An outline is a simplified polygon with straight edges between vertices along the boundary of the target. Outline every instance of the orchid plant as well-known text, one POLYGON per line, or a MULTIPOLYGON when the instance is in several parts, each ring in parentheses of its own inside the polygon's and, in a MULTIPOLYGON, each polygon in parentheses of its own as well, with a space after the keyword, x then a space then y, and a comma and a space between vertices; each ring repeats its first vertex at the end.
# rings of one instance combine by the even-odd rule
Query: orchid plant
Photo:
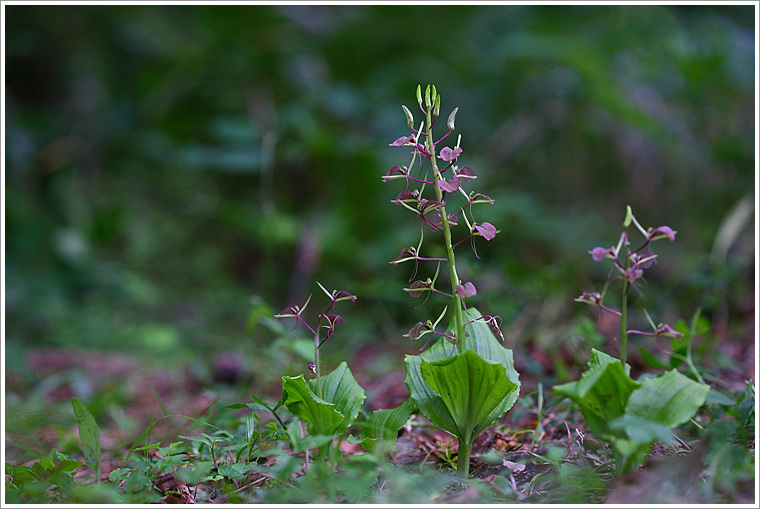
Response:
MULTIPOLYGON (((676 231, 668 226, 644 229, 636 219, 629 205, 623 225, 623 231, 616 246, 608 248, 597 247, 589 251, 595 263, 610 259, 613 265, 602 292, 585 292, 574 300, 597 307, 603 312, 617 316, 621 319, 620 360, 592 348, 589 368, 578 381, 554 386, 553 391, 559 396, 567 397, 578 405, 590 428, 599 436, 611 442, 615 450, 617 472, 622 473, 629 471, 640 463, 654 440, 671 443, 673 439, 671 429, 689 420, 705 402, 710 389, 691 362, 689 345, 686 359, 696 381, 673 369, 658 376, 642 376, 638 381, 630 378, 630 365, 626 364, 627 336, 633 334, 671 338, 675 347, 684 333, 665 323, 655 324, 645 310, 645 315, 651 327, 651 332, 627 329, 628 298, 631 288, 641 294, 640 285, 645 271, 656 262, 657 256, 651 249, 651 243, 662 239, 675 240, 676 231), (610 282, 616 279, 622 280, 621 308, 617 309, 603 304, 610 282), (642 244, 635 249, 631 248, 628 229, 632 224, 644 237, 642 244)), ((696 323, 692 323, 689 341, 694 337, 696 323)))
POLYGON ((310 433, 314 437, 322 437, 320 451, 323 459, 326 455, 333 437, 346 432, 356 419, 366 397, 365 392, 356 381, 344 360, 329 375, 322 375, 320 360, 320 349, 334 334, 337 326, 343 321, 343 317, 336 312, 336 305, 342 301, 355 302, 357 297, 343 290, 329 292, 325 287, 317 283, 330 302, 326 310, 318 314, 316 327, 311 325, 304 319, 304 313, 311 299, 311 294, 302 306, 290 306, 274 317, 284 320, 295 321, 295 326, 302 325, 314 336, 314 361, 308 364, 309 371, 314 374, 314 378, 307 381, 302 374, 296 377, 282 376, 283 392, 282 401, 292 414, 306 422, 310 433))
POLYGON ((423 232, 418 245, 403 249, 390 264, 415 263, 409 287, 404 289, 412 298, 429 297, 434 294, 448 299, 437 319, 416 323, 405 336, 416 341, 428 334, 437 338, 431 347, 419 355, 405 357, 406 374, 405 381, 412 398, 423 415, 430 421, 458 438, 457 473, 465 478, 468 474, 472 445, 477 435, 512 407, 517 398, 520 384, 518 374, 514 368, 512 352, 502 346, 501 320, 499 316, 483 315, 475 308, 466 306, 465 301, 478 293, 474 282, 461 280, 457 271, 455 248, 469 240, 475 255, 479 259, 475 245, 477 236, 490 241, 500 232, 489 222, 476 220, 473 211, 474 205, 494 203, 489 196, 473 190, 466 191, 478 177, 470 167, 458 165, 462 151, 460 134, 454 147, 441 145, 454 131, 458 107, 447 117, 445 133, 436 141, 432 130, 440 114, 441 98, 434 86, 428 85, 423 96, 421 86, 417 87, 417 102, 424 118, 418 127, 409 108, 402 106, 410 132, 392 142, 391 146, 410 149, 410 156, 406 164, 394 166, 382 177, 384 182, 403 181, 406 185, 391 202, 410 211, 421 223, 423 232), (446 257, 424 257, 422 248, 425 229, 442 234, 446 257), (415 279, 421 262, 436 264, 433 278, 415 279), (437 287, 442 263, 448 270, 448 287, 437 287), (453 228, 462 220, 467 229, 461 239, 454 240, 453 228), (450 323, 443 330, 439 326, 448 311, 451 315, 450 323), (459 197, 463 203, 457 207, 454 200, 459 197))

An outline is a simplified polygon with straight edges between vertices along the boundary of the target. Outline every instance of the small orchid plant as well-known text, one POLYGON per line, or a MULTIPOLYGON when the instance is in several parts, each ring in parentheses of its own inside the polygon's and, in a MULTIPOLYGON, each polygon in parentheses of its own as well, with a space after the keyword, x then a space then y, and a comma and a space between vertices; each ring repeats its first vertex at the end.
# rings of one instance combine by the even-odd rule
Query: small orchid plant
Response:
POLYGON ((336 312, 336 305, 342 301, 355 302, 357 296, 345 291, 328 291, 321 284, 317 283, 322 291, 330 300, 326 310, 319 314, 315 326, 310 325, 304 318, 304 312, 311 299, 311 294, 302 306, 291 306, 274 316, 282 320, 295 321, 296 328, 301 323, 314 337, 314 361, 308 363, 308 369, 316 377, 307 381, 302 374, 297 377, 282 376, 283 394, 281 402, 290 410, 292 414, 306 422, 311 436, 321 440, 320 444, 321 457, 326 458, 332 439, 346 432, 356 419, 366 397, 365 392, 356 381, 344 360, 332 372, 322 376, 320 360, 320 351, 326 341, 334 335, 337 326, 343 321, 343 317, 336 312))
POLYGON ((490 242, 499 232, 490 222, 476 220, 473 211, 474 205, 494 203, 490 197, 474 190, 466 191, 478 177, 470 167, 458 165, 462 152, 460 135, 455 146, 440 146, 454 131, 458 107, 451 112, 446 122, 446 131, 438 140, 434 138, 433 129, 440 113, 441 97, 434 86, 428 85, 423 96, 420 85, 417 89, 417 102, 424 118, 418 127, 409 108, 402 106, 410 133, 396 139, 390 146, 410 149, 410 156, 405 165, 394 166, 382 177, 384 182, 403 181, 406 185, 391 202, 410 211, 423 226, 419 245, 402 249, 391 265, 414 261, 414 268, 409 287, 404 289, 412 298, 429 297, 433 294, 445 297, 449 301, 435 321, 429 320, 415 324, 405 336, 415 341, 428 334, 439 337, 430 348, 418 356, 406 355, 406 384, 415 403, 426 419, 459 438, 457 466, 457 473, 464 478, 468 475, 472 444, 478 434, 513 406, 519 391, 519 377, 514 368, 512 352, 501 345, 504 339, 500 329, 501 319, 497 316, 482 316, 478 310, 465 304, 465 300, 475 296, 478 292, 473 282, 460 280, 457 270, 454 248, 469 240, 476 258, 475 238, 481 237, 490 242), (422 255, 424 228, 442 234, 446 257, 430 257, 422 255), (415 279, 421 262, 435 262, 436 266, 433 278, 415 279), (436 287, 442 263, 448 268, 448 288, 436 287), (453 227, 459 225, 460 219, 466 227, 464 237, 454 242, 453 227), (449 310, 452 316, 450 323, 444 330, 438 327, 449 310), (455 198, 461 198, 462 205, 455 205, 455 198))
POLYGON ((664 323, 654 324, 648 313, 644 311, 646 317, 652 328, 651 331, 628 330, 627 326, 628 310, 628 298, 631 288, 641 294, 640 286, 645 270, 655 264, 658 256, 651 250, 651 243, 665 238, 674 243, 677 232, 668 226, 662 226, 655 228, 644 229, 637 220, 628 205, 623 226, 623 231, 616 246, 608 248, 596 247, 589 252, 596 263, 605 260, 612 260, 613 265, 602 292, 583 292, 575 301, 589 304, 597 307, 601 310, 619 316, 621 320, 620 343, 620 357, 624 363, 627 357, 627 340, 628 334, 633 334, 649 336, 679 337, 683 335, 669 325, 664 323), (610 283, 613 279, 620 279, 622 283, 621 309, 619 310, 606 306, 603 302, 610 283), (632 250, 628 232, 628 228, 633 224, 644 237, 643 241, 640 246, 632 250))
MULTIPOLYGON (((637 380, 630 378, 630 365, 626 364, 627 335, 632 334, 672 338, 674 349, 682 347, 680 340, 684 334, 666 323, 655 325, 645 310, 645 314, 651 326, 651 331, 628 330, 627 326, 628 296, 632 288, 641 294, 640 285, 644 272, 656 262, 657 256, 651 249, 651 243, 662 239, 675 240, 676 231, 668 226, 644 229, 635 218, 629 205, 623 225, 623 231, 616 246, 608 248, 597 247, 589 251, 594 261, 611 260, 613 265, 602 292, 584 292, 576 301, 589 304, 621 318, 620 360, 593 348, 587 369, 578 381, 553 386, 553 390, 557 396, 567 397, 578 405, 590 428, 599 436, 611 442, 614 448, 618 473, 622 474, 638 466, 655 439, 668 444, 674 440, 671 429, 689 420, 704 403, 710 390, 691 361, 689 343, 686 360, 694 376, 694 380, 678 372, 671 358, 673 369, 657 376, 643 376, 637 380), (609 307, 603 303, 610 282, 616 279, 622 280, 621 310, 609 307), (633 224, 644 237, 642 244, 635 249, 631 249, 628 228, 633 224)), ((689 342, 693 338, 697 326, 694 322, 688 335, 689 342)))

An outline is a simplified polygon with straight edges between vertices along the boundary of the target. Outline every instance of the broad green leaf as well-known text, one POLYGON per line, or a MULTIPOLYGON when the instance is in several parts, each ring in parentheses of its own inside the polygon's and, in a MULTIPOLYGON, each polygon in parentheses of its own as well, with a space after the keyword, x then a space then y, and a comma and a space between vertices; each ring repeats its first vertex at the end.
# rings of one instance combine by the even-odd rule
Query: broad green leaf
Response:
POLYGON ((674 369, 657 377, 645 379, 639 388, 630 395, 625 410, 626 415, 635 417, 661 424, 669 428, 676 427, 691 418, 704 403, 710 390, 710 386, 691 380, 674 369))
POLYGON ((363 425, 360 433, 360 437, 372 439, 396 439, 399 430, 408 420, 414 407, 414 401, 409 397, 405 402, 393 409, 383 409, 375 411, 363 425))
POLYGON ((601 436, 608 438, 620 436, 619 432, 613 431, 609 426, 609 422, 623 415, 631 393, 641 385, 628 376, 629 366, 624 366, 621 361, 592 348, 592 357, 589 363, 589 369, 583 373, 580 380, 552 387, 556 395, 568 397, 577 404, 591 429, 601 436))
POLYGON ((634 415, 625 414, 609 423, 611 428, 622 431, 626 435, 630 441, 640 444, 648 444, 655 440, 657 440, 668 446, 673 443, 673 437, 668 426, 662 423, 654 421, 634 415))
POLYGON ((283 398, 288 409, 296 416, 309 424, 310 433, 328 435, 332 434, 339 428, 345 417, 335 409, 335 405, 320 398, 310 389, 302 374, 297 377, 283 376, 283 398))
MULTIPOLYGON (((322 391, 322 398, 326 401, 335 405, 335 409, 344 417, 337 432, 342 433, 346 431, 355 421, 366 397, 365 391, 356 381, 347 365, 346 361, 342 361, 330 374, 321 377, 322 391)), ((312 392, 316 394, 316 380, 309 380, 309 384, 312 392)))
POLYGON ((85 405, 75 398, 71 399, 78 426, 80 438, 85 460, 90 467, 96 474, 96 482, 100 484, 101 462, 101 448, 99 430, 95 421, 92 415, 85 405))
POLYGON ((472 443, 475 437, 496 419, 491 416, 502 407, 506 397, 517 389, 517 385, 508 379, 504 367, 499 363, 486 361, 473 350, 468 349, 463 353, 452 357, 431 361, 423 360, 421 366, 422 379, 438 394, 446 406, 454 422, 454 429, 446 429, 467 443, 472 443))
POLYGON ((456 424, 451 413, 443 399, 424 381, 421 371, 421 365, 424 358, 420 355, 405 355, 405 382, 410 392, 411 397, 414 401, 424 416, 432 423, 440 428, 451 432, 456 429, 456 424))
MULTIPOLYGON (((451 358, 457 354, 456 346, 441 338, 422 354, 414 356, 408 354, 405 359, 406 374, 405 381, 411 395, 421 412, 435 425, 455 434, 458 427, 452 411, 438 393, 423 378, 421 368, 423 362, 451 358)), ((515 385, 511 390, 500 395, 500 404, 491 410, 482 420, 492 422, 513 406, 519 394, 519 376, 514 367, 512 352, 502 346, 487 324, 483 322, 475 322, 464 327, 468 337, 464 344, 466 350, 472 350, 486 362, 501 364, 505 377, 515 385)), ((468 321, 482 316, 476 308, 469 308, 465 316, 468 321)))
POLYGON ((350 444, 360 444, 368 451, 373 452, 377 442, 384 440, 391 440, 395 441, 399 430, 408 420, 414 407, 414 402, 411 398, 407 398, 402 404, 393 409, 386 409, 376 410, 362 426, 358 440, 351 436, 347 437, 350 444))

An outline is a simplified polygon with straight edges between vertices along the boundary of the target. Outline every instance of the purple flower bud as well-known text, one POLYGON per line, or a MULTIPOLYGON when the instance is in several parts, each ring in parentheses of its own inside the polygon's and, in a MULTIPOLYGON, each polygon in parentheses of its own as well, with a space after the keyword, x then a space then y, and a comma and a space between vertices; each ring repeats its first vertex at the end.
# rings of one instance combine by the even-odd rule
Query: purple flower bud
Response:
POLYGON ((650 232, 649 237, 650 240, 654 238, 655 236, 659 234, 663 235, 667 238, 672 242, 675 240, 675 236, 677 232, 671 228, 667 226, 661 226, 654 229, 650 232))
POLYGON ((459 187, 460 181, 458 177, 454 176, 447 180, 442 179, 438 181, 440 188, 444 191, 448 193, 454 193, 459 187))
POLYGON ((308 364, 308 368, 310 372, 315 374, 316 372, 316 366, 313 362, 309 362, 308 364))
POLYGON ((409 135, 411 136, 406 136, 397 138, 391 145, 392 146, 404 146, 408 144, 410 142, 414 140, 414 136, 409 135))
POLYGON ((443 147, 440 152, 439 157, 444 161, 448 162, 456 159, 461 154, 462 150, 461 148, 452 149, 448 147, 443 147))
POLYGON ((476 289, 472 282, 467 282, 463 285, 455 285, 455 289, 460 298, 464 299, 476 295, 476 289))
POLYGON ((478 224, 476 223, 473 228, 488 241, 492 240, 496 235, 499 231, 489 222, 485 222, 478 224))

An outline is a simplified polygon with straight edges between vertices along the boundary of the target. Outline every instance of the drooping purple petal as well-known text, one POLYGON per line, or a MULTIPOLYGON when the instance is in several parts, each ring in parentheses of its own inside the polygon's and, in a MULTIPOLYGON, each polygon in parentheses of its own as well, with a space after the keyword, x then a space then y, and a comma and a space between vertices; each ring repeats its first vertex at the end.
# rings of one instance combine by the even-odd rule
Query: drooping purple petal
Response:
POLYGON ((420 280, 416 280, 410 285, 410 289, 409 293, 411 297, 415 298, 419 298, 423 293, 425 289, 429 288, 430 285, 420 280))
POLYGON ((461 148, 452 149, 449 147, 443 147, 440 152, 439 157, 444 161, 448 162, 454 160, 461 154, 462 150, 461 148))
POLYGON ((612 258, 614 258, 614 249, 610 248, 596 247, 590 251, 590 253, 594 261, 598 262, 602 260, 609 255, 612 258))
POLYGON ((442 179, 437 182, 442 190, 448 193, 452 193, 456 192, 459 187, 460 182, 459 178, 455 176, 447 180, 442 179))
POLYGON ((414 136, 403 136, 405 137, 400 137, 395 140, 391 145, 394 146, 403 146, 407 145, 410 141, 414 140, 414 136))
POLYGON ((475 172, 470 168, 465 166, 459 169, 455 172, 458 177, 464 178, 471 179, 476 177, 475 172))
POLYGON ((663 225, 657 228, 653 229, 649 236, 650 239, 654 237, 659 234, 663 235, 669 239, 672 243, 675 239, 675 236, 677 232, 668 226, 663 225))
POLYGON ((418 322, 418 323, 414 325, 412 329, 409 331, 408 335, 410 339, 415 340, 419 339, 423 330, 427 329, 426 324, 422 322, 418 322))
POLYGON ((488 196, 481 193, 471 192, 469 198, 470 204, 481 203, 488 203, 493 204, 494 200, 488 196))
POLYGON ((335 302, 337 302, 345 300, 350 300, 351 302, 355 302, 357 298, 356 296, 346 291, 341 290, 334 293, 333 300, 335 302))
POLYGON ((472 282, 467 282, 463 285, 455 285, 455 289, 458 295, 463 299, 474 296, 477 292, 475 287, 472 282))
POLYGON ((488 241, 492 240, 496 235, 498 231, 491 223, 487 222, 482 223, 474 225, 474 229, 488 241))
POLYGON ((400 202, 404 202, 409 201, 416 200, 416 196, 408 189, 403 189, 392 202, 399 206, 402 206, 400 202))
POLYGON ((396 258, 389 263, 396 265, 402 261, 405 261, 411 258, 417 258, 416 253, 409 248, 403 248, 400 252, 396 258))
POLYGON ((387 172, 385 176, 389 177, 395 174, 407 175, 409 173, 408 172, 400 167, 401 166, 395 165, 397 166, 394 166, 387 172))

